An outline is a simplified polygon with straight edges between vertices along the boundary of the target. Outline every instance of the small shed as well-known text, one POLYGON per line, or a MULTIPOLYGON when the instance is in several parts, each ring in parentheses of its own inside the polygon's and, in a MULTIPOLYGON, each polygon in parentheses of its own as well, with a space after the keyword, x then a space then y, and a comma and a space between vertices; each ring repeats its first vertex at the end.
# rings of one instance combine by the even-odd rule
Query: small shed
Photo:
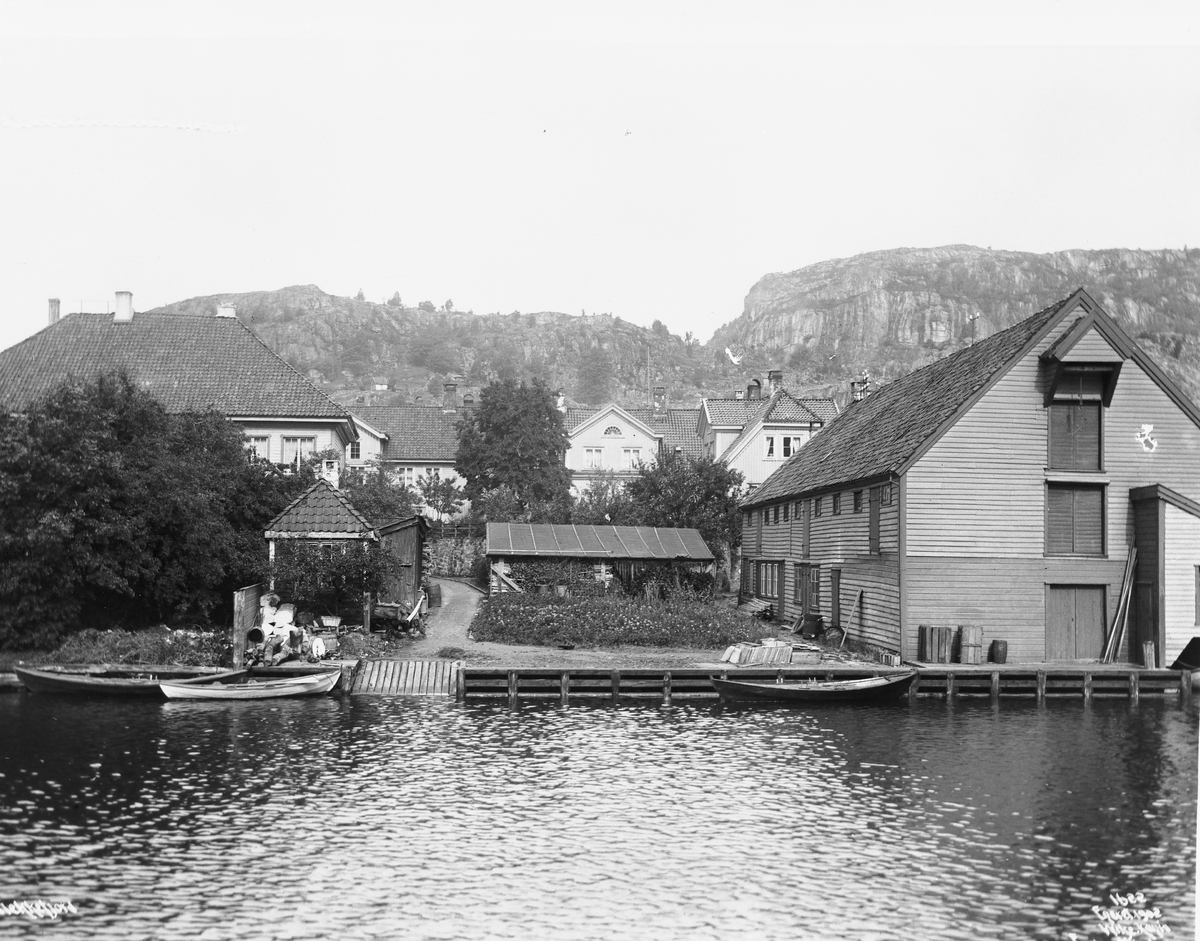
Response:
POLYGON ((388 602, 405 604, 410 611, 418 603, 424 574, 424 549, 429 528, 429 522, 420 514, 394 521, 378 527, 378 535, 385 550, 398 558, 400 565, 399 575, 390 580, 385 592, 385 598, 388 602))
POLYGON ((710 573, 715 558, 696 529, 580 525, 488 523, 486 552, 490 565, 490 583, 493 591, 532 590, 536 587, 567 586, 574 588, 606 588, 615 581, 631 594, 646 578, 657 575, 678 579, 680 572, 710 573))
POLYGON ((277 540, 301 540, 329 544, 345 540, 376 540, 378 536, 373 526, 350 502, 342 493, 327 480, 322 478, 307 489, 270 522, 264 534, 268 542, 270 558, 274 561, 277 540))

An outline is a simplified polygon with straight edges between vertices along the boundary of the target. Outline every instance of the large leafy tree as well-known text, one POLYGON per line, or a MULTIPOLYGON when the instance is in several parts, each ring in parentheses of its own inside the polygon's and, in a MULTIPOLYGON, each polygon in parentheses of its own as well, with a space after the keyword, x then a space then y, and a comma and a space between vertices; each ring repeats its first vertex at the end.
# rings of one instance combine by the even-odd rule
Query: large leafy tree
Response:
POLYGON ((231 589, 259 577, 265 564, 265 524, 311 480, 311 475, 286 475, 279 468, 248 456, 241 431, 215 412, 170 415, 125 377, 107 376, 86 384, 65 384, 20 416, 0 416, 0 647, 33 647, 51 644, 74 626, 147 623, 180 614, 205 613, 226 600, 231 589))
POLYGON ((456 468, 465 481, 465 496, 472 500, 486 492, 502 487, 510 489, 523 508, 569 502, 570 475, 564 463, 564 455, 569 443, 562 414, 556 407, 554 395, 542 381, 535 379, 531 385, 508 379, 493 382, 481 391, 478 405, 460 423, 456 468))
POLYGON ((637 514, 635 506, 626 491, 625 482, 619 479, 613 471, 605 470, 594 475, 587 489, 575 499, 572 515, 572 522, 585 525, 642 525, 642 521, 637 514))
POLYGON ((632 505, 630 517, 640 525, 696 528, 719 561, 723 561, 740 544, 739 503, 742 496, 743 476, 721 461, 706 457, 695 458, 673 452, 643 468, 639 476, 626 485, 625 493, 632 505))
POLYGON ((414 493, 404 483, 394 481, 379 461, 373 461, 363 468, 348 468, 340 482, 340 489, 354 507, 376 526, 415 515, 418 502, 414 493))

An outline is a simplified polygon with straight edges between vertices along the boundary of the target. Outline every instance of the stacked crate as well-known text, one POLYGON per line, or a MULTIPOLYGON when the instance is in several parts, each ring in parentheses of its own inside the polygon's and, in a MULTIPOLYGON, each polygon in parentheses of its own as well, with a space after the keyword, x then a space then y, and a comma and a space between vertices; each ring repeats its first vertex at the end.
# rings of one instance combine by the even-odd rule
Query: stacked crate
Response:
POLYGON ((983 663, 982 627, 978 625, 961 625, 960 630, 960 651, 959 662, 966 664, 979 664, 983 663))
POLYGON ((942 663, 952 663, 953 635, 953 628, 947 627, 938 627, 927 625, 919 625, 919 645, 918 660, 923 662, 942 663))

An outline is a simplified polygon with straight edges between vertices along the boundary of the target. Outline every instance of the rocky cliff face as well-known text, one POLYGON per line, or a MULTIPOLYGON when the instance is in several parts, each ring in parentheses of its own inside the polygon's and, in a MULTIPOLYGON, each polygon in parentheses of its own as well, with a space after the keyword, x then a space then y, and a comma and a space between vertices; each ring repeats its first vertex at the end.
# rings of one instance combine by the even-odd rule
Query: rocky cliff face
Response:
POLYGON ((1084 286, 1193 398, 1200 392, 1200 250, 1135 251, 1131 250, 1069 251, 1042 255, 959 246, 939 248, 890 250, 822 262, 796 271, 766 275, 749 290, 742 315, 716 332, 711 345, 746 350, 749 364, 781 359, 816 382, 866 371, 878 379, 892 378, 1010 325, 1084 286))

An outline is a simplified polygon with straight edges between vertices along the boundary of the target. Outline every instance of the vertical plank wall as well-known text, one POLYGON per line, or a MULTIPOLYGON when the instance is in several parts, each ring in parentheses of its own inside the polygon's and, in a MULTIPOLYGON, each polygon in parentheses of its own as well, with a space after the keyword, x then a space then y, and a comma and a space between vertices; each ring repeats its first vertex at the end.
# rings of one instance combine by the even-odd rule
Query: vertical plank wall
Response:
POLYGON ((1165 650, 1160 653, 1158 666, 1169 667, 1193 636, 1200 636, 1196 591, 1196 567, 1200 565, 1200 519, 1169 503, 1165 508, 1165 562, 1164 566, 1165 634, 1165 650))

